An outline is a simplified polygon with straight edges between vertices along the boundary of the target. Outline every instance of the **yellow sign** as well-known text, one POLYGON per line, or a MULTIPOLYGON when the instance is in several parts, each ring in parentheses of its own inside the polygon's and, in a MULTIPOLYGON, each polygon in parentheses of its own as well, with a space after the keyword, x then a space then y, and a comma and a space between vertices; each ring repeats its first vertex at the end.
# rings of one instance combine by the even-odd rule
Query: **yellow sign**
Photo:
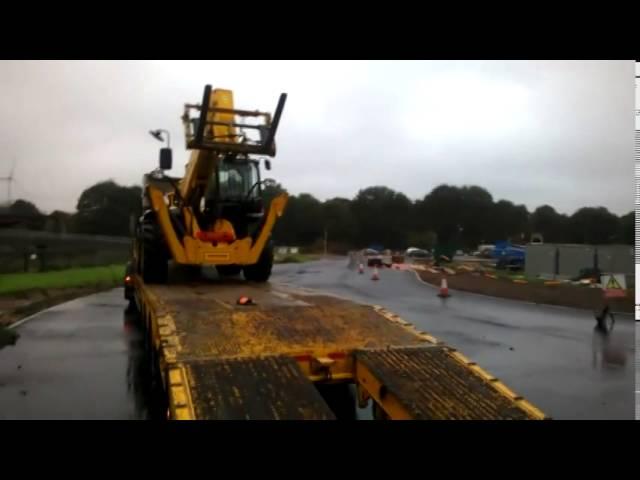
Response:
POLYGON ((626 297, 626 280, 624 274, 612 274, 610 275, 603 275, 602 278, 603 291, 605 298, 626 297))
POLYGON ((605 287, 605 289, 609 290, 610 289, 622 289, 622 288, 619 283, 615 276, 611 275, 605 287))

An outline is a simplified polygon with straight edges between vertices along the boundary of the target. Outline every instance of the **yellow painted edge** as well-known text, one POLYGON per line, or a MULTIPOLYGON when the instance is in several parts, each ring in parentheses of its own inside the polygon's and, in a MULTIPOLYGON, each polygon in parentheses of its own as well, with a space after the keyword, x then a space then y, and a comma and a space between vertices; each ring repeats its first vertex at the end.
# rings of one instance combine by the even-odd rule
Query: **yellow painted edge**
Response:
MULTIPOLYGON (((450 356, 478 375, 502 395, 506 396, 534 418, 541 419, 545 419, 549 418, 543 412, 521 396, 517 394, 510 389, 503 383, 466 357, 452 348, 447 346, 447 349, 450 356)), ((435 345, 445 345, 444 343, 433 336, 425 332, 418 331, 411 323, 404 320, 398 315, 393 313, 381 306, 377 305, 372 305, 373 309, 388 320, 401 325, 422 338, 435 345)))
POLYGON ((479 376, 491 387, 502 395, 507 397, 534 418, 541 420, 550 418, 543 413, 543 412, 528 401, 523 396, 517 394, 503 383, 496 377, 491 374, 459 352, 449 348, 448 354, 457 361, 479 376))
POLYGON ((423 340, 435 345, 443 343, 428 333, 419 330, 411 323, 403 319, 398 315, 378 305, 371 305, 374 311, 393 323, 397 324, 401 326, 410 333, 418 337, 423 340))
POLYGON ((191 420, 195 419, 193 403, 190 392, 190 388, 185 369, 183 365, 171 365, 168 370, 168 375, 169 381, 167 387, 170 409, 173 419, 178 420, 191 420))

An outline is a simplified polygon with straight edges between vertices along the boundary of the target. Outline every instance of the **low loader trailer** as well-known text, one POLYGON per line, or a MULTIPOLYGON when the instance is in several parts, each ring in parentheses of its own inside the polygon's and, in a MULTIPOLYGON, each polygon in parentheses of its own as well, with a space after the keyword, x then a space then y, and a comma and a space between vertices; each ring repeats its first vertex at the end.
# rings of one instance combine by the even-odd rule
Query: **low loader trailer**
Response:
POLYGON ((229 279, 219 282, 198 281, 178 284, 146 284, 139 275, 127 275, 129 297, 137 307, 145 330, 150 362, 167 418, 179 420, 203 419, 220 420, 323 420, 345 418, 371 402, 374 419, 504 419, 523 420, 546 419, 545 414, 461 353, 381 307, 360 304, 341 298, 304 289, 269 283, 249 283, 229 279))

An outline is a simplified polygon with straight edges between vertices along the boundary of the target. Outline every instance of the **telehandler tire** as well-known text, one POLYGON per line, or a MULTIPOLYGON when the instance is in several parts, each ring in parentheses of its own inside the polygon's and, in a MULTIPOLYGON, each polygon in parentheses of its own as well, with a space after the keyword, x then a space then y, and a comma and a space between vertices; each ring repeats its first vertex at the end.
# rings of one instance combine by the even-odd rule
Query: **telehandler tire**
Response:
POLYGON ((274 257, 272 245, 268 244, 263 250, 258 260, 258 262, 252 265, 243 266, 243 271, 245 279, 249 281, 264 283, 269 279, 272 270, 274 257))
POLYGON ((150 219, 145 219, 141 226, 141 239, 140 246, 141 250, 140 255, 141 276, 146 283, 166 283, 168 278, 168 257, 160 229, 156 222, 150 219))

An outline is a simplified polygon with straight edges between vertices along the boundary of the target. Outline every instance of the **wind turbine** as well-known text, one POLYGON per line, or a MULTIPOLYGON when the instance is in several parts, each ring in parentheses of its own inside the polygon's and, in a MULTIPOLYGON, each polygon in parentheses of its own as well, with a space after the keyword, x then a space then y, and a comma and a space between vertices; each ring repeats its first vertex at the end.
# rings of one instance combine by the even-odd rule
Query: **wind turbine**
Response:
POLYGON ((12 183, 14 180, 14 172, 16 164, 16 162, 14 158, 9 175, 5 177, 0 177, 0 180, 8 182, 8 186, 7 190, 8 194, 8 203, 10 206, 11 202, 11 191, 12 183))

